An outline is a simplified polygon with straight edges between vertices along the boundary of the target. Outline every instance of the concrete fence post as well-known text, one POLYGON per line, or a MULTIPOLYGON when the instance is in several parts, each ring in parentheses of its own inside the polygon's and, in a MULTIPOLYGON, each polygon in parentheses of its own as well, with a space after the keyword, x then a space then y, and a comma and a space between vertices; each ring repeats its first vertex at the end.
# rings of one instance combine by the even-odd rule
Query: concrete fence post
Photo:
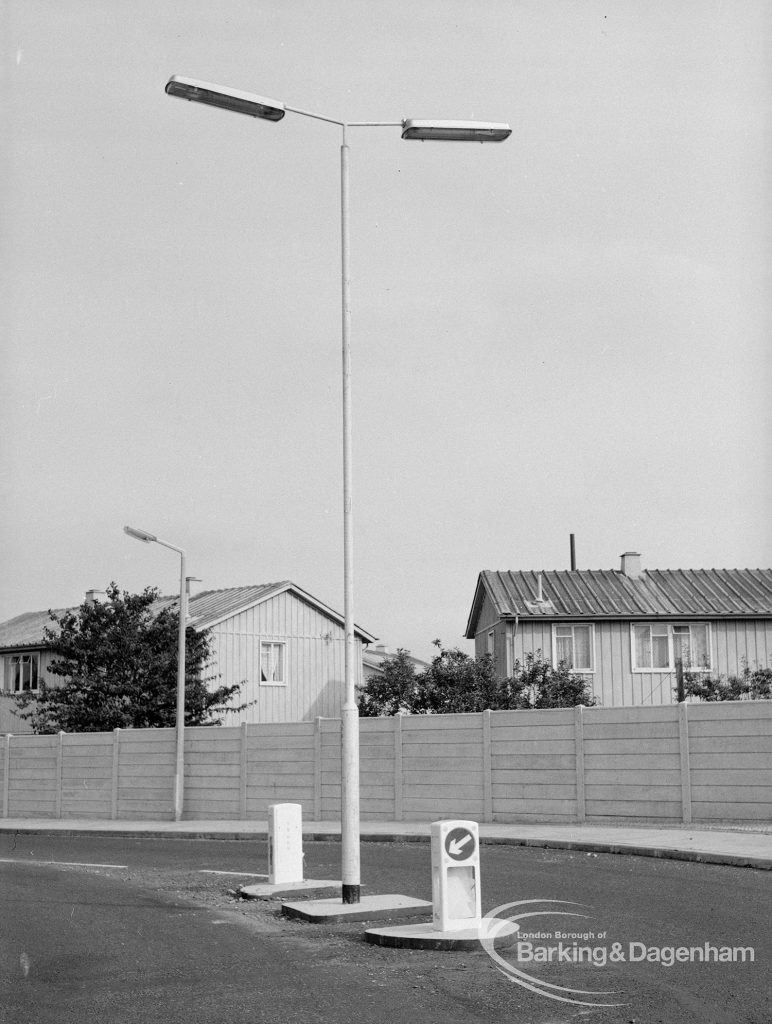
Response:
POLYGON ((118 820, 119 783, 120 763, 120 739, 121 729, 116 727, 113 731, 112 760, 111 812, 111 820, 118 820))
POLYGON ((241 820, 246 820, 247 816, 247 787, 248 765, 248 722, 242 722, 240 726, 240 765, 239 788, 239 814, 241 820))
POLYGON ((492 774, 491 724, 491 709, 486 709, 482 714, 482 765, 484 822, 493 822, 492 774))
POLYGON ((584 705, 579 704, 574 709, 574 723, 575 745, 576 769, 577 821, 581 823, 586 822, 585 783, 584 756, 584 705))
POLYGON ((62 816, 62 796, 63 774, 63 743, 65 733, 61 731, 57 734, 56 763, 55 817, 60 820, 62 816))
POLYGON ((682 823, 691 825, 692 819, 690 762, 689 747, 688 712, 688 705, 685 701, 677 704, 678 710, 681 793, 682 813, 682 823))
POLYGON ((394 728, 394 821, 403 821, 403 753, 402 730, 402 716, 398 714, 393 717, 394 728))
POLYGON ((4 761, 3 792, 3 817, 7 818, 9 814, 10 773, 10 758, 12 734, 8 733, 5 738, 4 761))
POLYGON ((313 780, 314 788, 314 804, 313 817, 316 822, 322 820, 322 734, 321 725, 322 721, 321 717, 314 718, 314 776, 313 780))

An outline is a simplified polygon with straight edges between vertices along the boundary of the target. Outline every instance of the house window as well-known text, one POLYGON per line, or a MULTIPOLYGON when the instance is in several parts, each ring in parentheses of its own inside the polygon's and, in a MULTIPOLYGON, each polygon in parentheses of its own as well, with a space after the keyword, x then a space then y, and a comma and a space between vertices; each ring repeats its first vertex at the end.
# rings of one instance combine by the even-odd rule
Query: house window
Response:
POLYGON ((494 631, 489 631, 487 635, 487 654, 494 656, 495 652, 495 642, 494 631))
POLYGON ((38 690, 38 664, 39 656, 36 652, 32 654, 13 655, 8 658, 10 673, 9 689, 13 692, 34 691, 38 690))
POLYGON ((634 624, 633 629, 633 671, 673 671, 679 660, 687 670, 695 671, 706 671, 711 669, 710 644, 710 632, 708 623, 691 623, 687 624, 634 624))
POLYGON ((554 666, 557 667, 562 661, 568 667, 576 671, 594 672, 594 628, 592 624, 555 624, 553 628, 553 638, 554 666))
POLYGON ((260 649, 260 680, 263 685, 282 685, 286 684, 285 667, 285 644, 278 642, 261 642, 260 649))

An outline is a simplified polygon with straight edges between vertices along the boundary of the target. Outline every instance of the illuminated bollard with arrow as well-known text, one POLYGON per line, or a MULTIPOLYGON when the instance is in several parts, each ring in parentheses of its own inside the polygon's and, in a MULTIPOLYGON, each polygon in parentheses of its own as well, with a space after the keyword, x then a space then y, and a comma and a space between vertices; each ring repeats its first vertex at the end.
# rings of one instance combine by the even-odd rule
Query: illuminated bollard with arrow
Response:
POLYGON ((481 909, 479 832, 477 822, 462 820, 447 820, 431 823, 432 894, 432 921, 428 923, 370 929, 365 932, 367 942, 384 946, 432 949, 467 949, 476 947, 482 939, 492 941, 496 947, 510 944, 516 940, 518 925, 506 920, 482 918, 481 909))
POLYGON ((478 825, 472 821, 438 821, 431 824, 432 890, 434 929, 444 933, 463 929, 479 928, 481 921, 481 898, 479 881, 480 865, 478 825))

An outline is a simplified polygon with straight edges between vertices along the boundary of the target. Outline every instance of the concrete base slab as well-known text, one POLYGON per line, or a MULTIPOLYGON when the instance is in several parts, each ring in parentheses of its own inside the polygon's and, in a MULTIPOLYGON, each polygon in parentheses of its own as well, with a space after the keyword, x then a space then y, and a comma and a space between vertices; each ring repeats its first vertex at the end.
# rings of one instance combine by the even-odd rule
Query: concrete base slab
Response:
POLYGON ((302 903, 283 903, 282 912, 287 917, 300 919, 313 923, 334 923, 348 921, 386 920, 396 918, 413 917, 431 913, 432 903, 403 895, 388 894, 363 896, 358 904, 344 904, 341 898, 302 901, 302 903))
POLYGON ((291 896, 306 892, 320 892, 330 890, 341 891, 341 882, 333 880, 313 880, 309 879, 290 883, 260 883, 253 885, 243 886, 238 890, 241 897, 248 899, 275 899, 285 896, 291 896))
POLYGON ((409 925, 398 925, 381 928, 369 929, 364 933, 367 943, 394 948, 408 948, 430 950, 467 950, 479 947, 481 940, 492 941, 494 948, 505 948, 514 944, 517 938, 519 927, 516 923, 499 919, 483 919, 480 926, 456 931, 443 932, 434 930, 432 922, 409 925))

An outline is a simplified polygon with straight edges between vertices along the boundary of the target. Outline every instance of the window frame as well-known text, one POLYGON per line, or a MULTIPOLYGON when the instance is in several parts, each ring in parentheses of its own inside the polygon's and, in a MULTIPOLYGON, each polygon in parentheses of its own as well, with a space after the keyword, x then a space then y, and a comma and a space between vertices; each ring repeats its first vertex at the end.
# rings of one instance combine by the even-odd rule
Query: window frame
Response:
POLYGON ((287 646, 286 641, 281 640, 261 639, 259 649, 259 685, 262 687, 286 687, 287 683, 287 646), (267 680, 263 678, 263 654, 265 648, 278 649, 280 654, 280 659, 279 663, 281 675, 280 679, 267 680))
MULTIPOLYGON (((636 674, 673 674, 676 670, 676 665, 674 639, 676 629, 689 629, 690 645, 692 647, 691 632, 693 627, 705 628, 706 633, 706 649, 708 661, 707 666, 694 666, 684 664, 684 670, 695 673, 709 673, 714 671, 713 642, 712 622, 706 620, 692 621, 675 621, 659 622, 654 620, 630 622, 631 666, 632 672, 636 674), (637 665, 636 652, 636 627, 648 626, 650 631, 654 626, 667 630, 668 656, 668 665, 664 667, 647 666, 641 667, 637 665)), ((651 641, 651 631, 649 635, 651 641)))
POLYGON ((577 627, 589 630, 589 642, 590 664, 589 668, 576 667, 570 664, 569 670, 576 674, 588 675, 596 672, 597 663, 595 653, 595 622, 570 621, 572 622, 552 622, 552 667, 557 669, 561 661, 557 656, 557 629, 571 629, 571 637, 572 651, 576 650, 574 629, 577 627))
POLYGON ((6 663, 9 676, 8 680, 7 691, 13 693, 38 693, 40 685, 40 652, 22 652, 18 654, 7 655, 6 663), (23 674, 22 667, 26 658, 29 665, 34 666, 34 670, 30 667, 30 684, 27 688, 23 684, 23 674), (17 686, 16 671, 17 666, 19 678, 17 686))

